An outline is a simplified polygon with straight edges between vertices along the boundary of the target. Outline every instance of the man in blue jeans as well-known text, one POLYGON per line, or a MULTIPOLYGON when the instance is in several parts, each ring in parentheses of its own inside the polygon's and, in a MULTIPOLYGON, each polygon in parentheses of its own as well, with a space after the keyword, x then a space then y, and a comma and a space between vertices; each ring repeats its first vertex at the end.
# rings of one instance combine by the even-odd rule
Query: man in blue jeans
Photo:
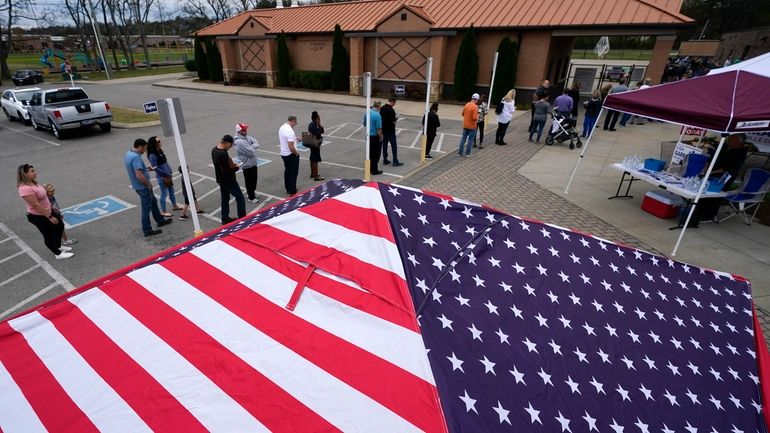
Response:
POLYGON ((239 166, 233 162, 228 153, 229 149, 233 147, 234 140, 231 135, 224 135, 217 146, 211 150, 212 160, 215 170, 216 181, 219 185, 220 189, 221 205, 221 222, 224 225, 236 220, 229 216, 229 201, 231 196, 235 198, 237 208, 238 218, 242 218, 246 215, 245 204, 245 198, 236 179, 235 173, 239 170, 239 166))
POLYGON ((141 220, 142 230, 145 237, 153 236, 162 233, 162 230, 158 229, 153 230, 150 221, 150 212, 159 227, 170 224, 173 220, 163 218, 160 212, 157 200, 154 195, 152 185, 149 179, 147 168, 141 156, 147 149, 147 142, 143 139, 136 139, 131 150, 127 151, 124 157, 124 164, 129 178, 131 182, 132 187, 140 197, 141 209, 141 220))

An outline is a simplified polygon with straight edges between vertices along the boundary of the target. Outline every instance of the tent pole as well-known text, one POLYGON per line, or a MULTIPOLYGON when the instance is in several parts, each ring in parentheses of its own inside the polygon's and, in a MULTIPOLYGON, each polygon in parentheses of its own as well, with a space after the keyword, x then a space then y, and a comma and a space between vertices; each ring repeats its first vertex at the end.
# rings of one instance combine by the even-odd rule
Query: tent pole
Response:
MULTIPOLYGON (((565 188, 565 194, 568 194, 569 189, 575 175, 578 169, 580 163, 586 152, 594 132, 596 129, 596 123, 589 134, 588 138, 584 144, 578 159, 573 169, 567 184, 565 188)), ((602 114, 604 111, 603 107, 598 114, 597 119, 597 125, 602 114)))
POLYGON ((707 170, 697 192, 689 211, 688 216, 678 238, 671 255, 675 257, 686 230, 693 215, 700 198, 708 183, 709 177, 717 160, 727 136, 728 135, 723 133, 721 139, 707 170))

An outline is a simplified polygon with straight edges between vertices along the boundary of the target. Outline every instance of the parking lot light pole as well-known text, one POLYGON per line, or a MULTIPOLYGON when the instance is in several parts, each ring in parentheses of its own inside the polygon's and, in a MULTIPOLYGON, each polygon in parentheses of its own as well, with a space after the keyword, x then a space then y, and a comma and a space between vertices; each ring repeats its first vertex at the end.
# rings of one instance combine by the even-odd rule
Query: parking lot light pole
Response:
POLYGON ((366 99, 365 116, 364 115, 366 121, 364 126, 365 138, 365 147, 364 180, 368 183, 371 179, 370 143, 371 107, 371 73, 367 71, 364 75, 364 82, 366 99))
POLYGON ((421 140, 421 146, 420 163, 424 163, 426 159, 427 136, 428 114, 430 105, 432 70, 432 65, 433 61, 432 57, 428 57, 427 62, 426 85, 426 95, 423 122, 423 128, 421 140))

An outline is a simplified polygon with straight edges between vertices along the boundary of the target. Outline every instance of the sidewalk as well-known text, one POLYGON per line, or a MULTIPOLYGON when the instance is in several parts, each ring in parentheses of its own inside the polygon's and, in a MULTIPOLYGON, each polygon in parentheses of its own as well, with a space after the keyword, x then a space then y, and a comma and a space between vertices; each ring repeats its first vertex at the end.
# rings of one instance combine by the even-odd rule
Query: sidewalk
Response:
MULTIPOLYGON (((526 130, 529 122, 529 112, 517 112, 506 137, 507 146, 488 145, 482 150, 474 149, 473 158, 457 158, 452 151, 418 168, 397 183, 447 194, 483 203, 516 215, 552 223, 591 234, 615 242, 653 252, 669 257, 679 232, 667 230, 677 221, 659 219, 641 210, 639 205, 645 192, 655 187, 636 181, 632 189, 633 199, 606 200, 615 193, 620 173, 606 167, 626 156, 634 154, 647 157, 660 155, 660 141, 676 139, 678 127, 664 124, 625 127, 615 133, 597 131, 569 194, 563 194, 566 182, 579 153, 578 149, 570 151, 565 143, 548 146, 528 142, 526 130)), ((764 310, 770 309, 770 227, 757 224, 746 226, 737 217, 720 224, 702 224, 700 229, 687 231, 676 259, 704 267, 741 275, 751 280, 762 326, 768 334, 770 318, 764 310)), ((159 82, 158 86, 296 100, 317 101, 320 93, 285 89, 253 88, 194 82, 188 79, 159 82)), ((351 106, 365 105, 364 97, 322 93, 325 102, 351 106)), ((424 110, 424 102, 398 101, 398 111, 406 115, 421 116, 424 110)), ((461 104, 442 104, 442 112, 461 111, 461 104)))

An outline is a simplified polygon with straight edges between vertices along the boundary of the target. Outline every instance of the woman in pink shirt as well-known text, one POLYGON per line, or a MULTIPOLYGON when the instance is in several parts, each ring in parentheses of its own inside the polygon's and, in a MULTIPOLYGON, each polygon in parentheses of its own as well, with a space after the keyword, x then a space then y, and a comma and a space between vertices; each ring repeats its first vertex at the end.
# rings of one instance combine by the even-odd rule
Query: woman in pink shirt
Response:
POLYGON ((66 259, 73 256, 71 247, 61 245, 62 234, 64 230, 64 224, 60 215, 52 211, 51 203, 48 198, 46 189, 37 182, 37 172, 34 167, 28 164, 23 164, 17 168, 17 186, 20 197, 25 201, 28 221, 37 227, 43 236, 46 247, 55 254, 56 259, 66 259))

